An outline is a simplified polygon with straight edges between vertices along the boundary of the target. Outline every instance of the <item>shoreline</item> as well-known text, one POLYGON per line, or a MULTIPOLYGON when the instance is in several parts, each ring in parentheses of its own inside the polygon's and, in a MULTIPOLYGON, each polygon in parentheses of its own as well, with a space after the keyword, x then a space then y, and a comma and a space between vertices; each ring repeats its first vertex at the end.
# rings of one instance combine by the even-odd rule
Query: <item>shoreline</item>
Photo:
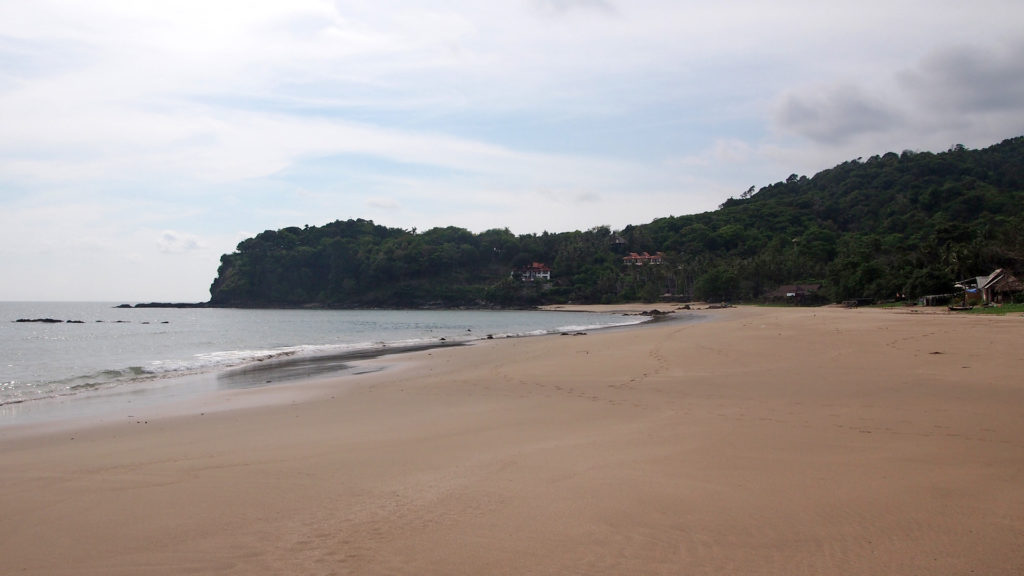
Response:
POLYGON ((0 531, 0 554, 14 573, 39 574, 526 573, 649 574, 805 574, 1018 573, 1024 569, 1024 496, 1018 482, 1024 471, 1024 383, 1019 382, 1021 318, 896 314, 882 310, 737 308, 714 311, 713 321, 648 323, 641 329, 596 331, 580 338, 551 335, 424 350, 365 362, 390 366, 352 378, 332 377, 303 383, 301 398, 291 386, 245 390, 222 397, 226 408, 66 431, 0 439, 0 531))
MULTIPOLYGON (((345 378, 388 368, 382 358, 447 347, 470 346, 483 341, 550 336, 559 334, 546 334, 521 334, 477 337, 469 340, 459 340, 387 345, 314 355, 282 355, 209 371, 161 376, 112 386, 93 391, 0 404, 0 434, 45 433, 49 430, 67 430, 136 419, 136 413, 143 412, 170 416, 210 403, 231 403, 248 406, 253 402, 230 398, 240 391, 273 387, 294 388, 292 393, 282 390, 263 395, 274 401, 303 396, 302 386, 324 379, 345 378)), ((653 315, 647 320, 629 324, 589 329, 593 332, 635 328, 672 318, 653 315)), ((620 306, 622 316, 641 315, 648 307, 638 304, 620 306)), ((585 314, 604 310, 576 306, 570 311, 585 314)))
MULTIPOLYGON (((385 368, 380 366, 361 369, 359 362, 438 348, 466 346, 473 342, 445 342, 389 346, 327 354, 304 356, 287 355, 209 371, 152 378, 89 392, 0 404, 0 438, 5 431, 15 436, 30 431, 44 434, 50 430, 69 430, 105 424, 123 419, 137 419, 136 412, 154 413, 164 416, 173 416, 191 408, 221 402, 247 390, 293 386, 300 389, 305 384, 324 379, 346 378, 385 368)), ((282 394, 269 394, 273 397, 287 396, 282 394)), ((301 391, 293 395, 301 398, 301 391)))

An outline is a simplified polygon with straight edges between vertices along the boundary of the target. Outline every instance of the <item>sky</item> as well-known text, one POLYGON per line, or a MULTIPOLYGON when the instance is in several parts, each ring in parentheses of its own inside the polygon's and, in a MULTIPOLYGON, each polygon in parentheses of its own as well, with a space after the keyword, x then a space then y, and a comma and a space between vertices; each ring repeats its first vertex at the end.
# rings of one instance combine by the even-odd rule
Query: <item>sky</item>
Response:
POLYGON ((661 217, 712 211, 727 198, 797 175, 811 175, 844 161, 892 151, 942 151, 957 143, 978 149, 1024 133, 1024 4, 1018 0, 779 1, 541 0, 415 2, 324 0, 34 0, 0 5, 0 300, 206 301, 222 254, 263 230, 357 218, 406 229, 454 225, 476 232, 503 227, 517 234, 582 230, 603 224, 616 229, 661 217))

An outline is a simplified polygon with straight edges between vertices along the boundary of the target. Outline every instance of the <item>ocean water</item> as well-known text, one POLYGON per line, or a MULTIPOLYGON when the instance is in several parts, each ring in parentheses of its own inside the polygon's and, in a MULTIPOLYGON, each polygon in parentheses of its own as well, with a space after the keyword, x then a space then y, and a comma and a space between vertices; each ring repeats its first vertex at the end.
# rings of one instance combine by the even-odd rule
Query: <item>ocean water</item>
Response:
POLYGON ((63 404, 86 400, 111 391, 128 392, 155 387, 171 388, 188 376, 205 375, 222 387, 242 387, 317 375, 346 368, 351 358, 425 346, 461 344, 488 337, 501 338, 589 330, 640 323, 647 318, 617 314, 534 311, 243 310, 229 309, 118 308, 112 303, 16 303, 0 303, 0 420, 47 399, 61 399, 63 404), (55 318, 59 323, 17 322, 21 319, 55 318))

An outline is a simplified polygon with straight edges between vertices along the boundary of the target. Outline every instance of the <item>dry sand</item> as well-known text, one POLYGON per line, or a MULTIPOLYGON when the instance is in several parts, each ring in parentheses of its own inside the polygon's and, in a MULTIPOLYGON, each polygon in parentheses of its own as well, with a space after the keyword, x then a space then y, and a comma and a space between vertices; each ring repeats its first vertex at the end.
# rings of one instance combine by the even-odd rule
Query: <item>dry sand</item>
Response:
POLYGON ((714 321, 704 323, 666 323, 610 333, 491 341, 376 360, 390 367, 375 373, 301 385, 302 393, 282 401, 279 389, 234 392, 250 398, 278 394, 272 405, 177 415, 141 415, 149 424, 124 423, 45 433, 0 432, 0 572, 5 574, 1024 574, 1024 318, 907 314, 878 310, 732 308, 707 313, 714 321))

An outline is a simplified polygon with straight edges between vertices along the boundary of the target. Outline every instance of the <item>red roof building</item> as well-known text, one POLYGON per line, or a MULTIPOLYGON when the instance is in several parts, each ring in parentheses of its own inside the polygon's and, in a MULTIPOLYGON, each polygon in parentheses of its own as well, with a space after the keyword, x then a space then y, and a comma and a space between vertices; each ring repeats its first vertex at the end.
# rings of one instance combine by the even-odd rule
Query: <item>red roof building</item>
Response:
POLYGON ((631 252, 628 256, 623 257, 623 264, 628 265, 634 265, 641 266, 646 265, 663 264, 663 252, 656 252, 653 256, 646 252, 640 253, 631 252))
POLYGON ((534 262, 529 266, 525 267, 521 272, 521 279, 524 281, 550 280, 551 276, 551 269, 543 263, 534 262))

